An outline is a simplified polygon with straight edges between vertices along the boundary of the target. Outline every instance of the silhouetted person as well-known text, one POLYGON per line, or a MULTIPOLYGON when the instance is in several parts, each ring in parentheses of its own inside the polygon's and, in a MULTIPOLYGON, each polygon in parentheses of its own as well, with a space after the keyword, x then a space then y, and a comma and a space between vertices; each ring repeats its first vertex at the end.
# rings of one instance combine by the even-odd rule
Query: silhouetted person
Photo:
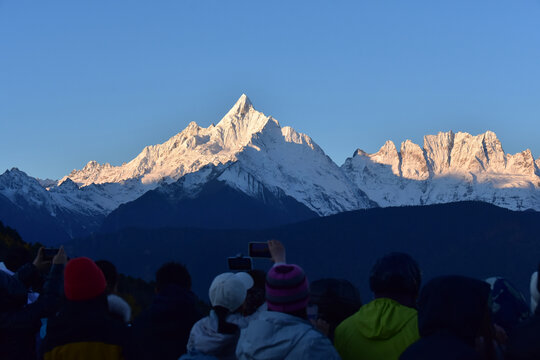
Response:
POLYGON ((480 280, 459 276, 444 276, 432 280, 426 284, 421 293, 418 304, 418 326, 421 339, 409 347, 401 356, 399 360, 430 360, 434 359, 443 360, 466 360, 495 359, 493 340, 494 333, 490 318, 489 300, 490 288, 488 284, 480 280))
POLYGON ((127 336, 127 329, 123 322, 111 316, 108 310, 107 300, 105 291, 106 287, 106 280, 101 270, 90 258, 80 257, 71 260, 67 263, 64 275, 64 289, 66 301, 56 316, 49 319, 47 326, 47 334, 43 342, 44 360, 97 359, 122 359, 126 344, 127 336))
POLYGON ((506 359, 511 360, 527 360, 540 359, 540 309, 537 305, 540 298, 540 285, 538 281, 538 271, 533 274, 531 278, 530 288, 531 292, 531 308, 534 309, 534 315, 528 320, 523 322, 510 331, 508 333, 508 337, 506 359))
POLYGON ((346 280, 329 278, 327 279, 322 279, 312 282, 310 288, 310 303, 315 309, 317 313, 313 319, 310 318, 317 328, 333 341, 336 327, 343 321, 358 311, 362 304, 359 292, 353 284, 346 280))
POLYGON ((131 308, 127 302, 118 295, 118 273, 116 267, 110 262, 106 260, 99 260, 95 263, 102 271, 105 277, 107 284, 106 291, 109 310, 112 315, 120 319, 125 323, 129 323, 131 320, 131 308))
POLYGON ((7 270, 7 272, 11 274, 15 273, 18 269, 24 265, 32 262, 32 256, 31 251, 23 247, 17 247, 13 247, 8 250, 4 261, 0 265, 0 270, 7 270))
POLYGON ((374 294, 375 300, 361 307, 359 311, 342 322, 336 329, 334 343, 342 359, 347 360, 396 360, 407 347, 419 338, 417 323, 417 312, 415 308, 416 300, 421 283, 421 273, 415 260, 407 254, 401 253, 391 253, 378 260, 371 270, 370 279, 370 287, 374 294))
POLYGON ((266 274, 264 271, 254 269, 247 272, 252 278, 254 283, 252 287, 248 290, 247 294, 246 299, 242 308, 242 314, 247 317, 252 316, 261 311, 265 311, 267 309, 266 304, 265 292, 266 274))
POLYGON ((186 352, 186 346, 192 326, 202 317, 197 305, 197 299, 191 290, 191 278, 189 272, 182 264, 171 262, 162 266, 156 273, 156 294, 152 303, 133 323, 131 334, 130 359, 149 359, 176 360, 186 352))
POLYGON ((21 267, 12 275, 0 270, 0 359, 34 359, 36 355, 36 336, 41 326, 41 318, 51 316, 57 311, 62 295, 61 281, 66 257, 62 247, 52 261, 46 261, 43 256, 43 249, 40 249, 34 261, 21 267), (34 302, 28 305, 28 291, 34 286, 41 283, 40 276, 40 270, 45 271, 50 267, 41 296, 34 302))

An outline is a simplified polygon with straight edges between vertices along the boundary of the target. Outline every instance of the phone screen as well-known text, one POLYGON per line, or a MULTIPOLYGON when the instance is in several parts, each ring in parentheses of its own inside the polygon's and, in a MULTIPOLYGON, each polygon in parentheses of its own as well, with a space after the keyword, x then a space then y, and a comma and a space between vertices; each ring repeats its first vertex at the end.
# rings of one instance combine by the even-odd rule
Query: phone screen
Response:
POLYGON ((272 257, 268 247, 268 243, 266 242, 250 242, 248 252, 249 256, 259 258, 270 258, 272 257))
POLYGON ((59 249, 51 248, 46 248, 44 249, 43 250, 43 256, 44 260, 52 260, 54 256, 58 253, 59 249))

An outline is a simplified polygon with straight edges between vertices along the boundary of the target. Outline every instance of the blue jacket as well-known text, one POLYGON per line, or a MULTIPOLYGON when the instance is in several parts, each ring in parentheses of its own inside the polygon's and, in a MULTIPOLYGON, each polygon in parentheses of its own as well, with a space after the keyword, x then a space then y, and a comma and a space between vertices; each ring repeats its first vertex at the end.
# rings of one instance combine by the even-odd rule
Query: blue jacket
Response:
POLYGON ((288 359, 326 359, 331 360, 340 358, 337 352, 328 338, 314 328, 309 322, 298 317, 283 313, 270 311, 260 313, 256 319, 252 320, 246 328, 242 329, 236 351, 236 355, 239 360, 246 359, 263 359, 267 360, 288 359))

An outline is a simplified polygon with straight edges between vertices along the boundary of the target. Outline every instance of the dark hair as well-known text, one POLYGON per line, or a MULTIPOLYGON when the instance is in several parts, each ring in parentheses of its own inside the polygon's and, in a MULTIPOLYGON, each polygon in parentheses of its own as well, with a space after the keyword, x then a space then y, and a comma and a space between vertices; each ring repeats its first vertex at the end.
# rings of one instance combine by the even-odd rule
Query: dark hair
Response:
POLYGON ((421 282, 421 273, 417 262, 409 255, 405 253, 394 252, 380 258, 372 268, 369 280, 371 290, 376 294, 410 294, 417 295, 420 288, 421 282))
POLYGON ((260 306, 264 304, 266 300, 265 291, 266 273, 261 270, 251 270, 247 272, 252 277, 254 281, 254 285, 247 291, 246 298, 243 305, 242 312, 242 316, 248 316, 254 314, 260 306))
POLYGON ((218 320, 218 333, 225 334, 234 334, 238 332, 239 331, 239 327, 237 325, 227 322, 226 319, 230 312, 227 308, 220 306, 214 306, 213 309, 217 316, 218 320))
POLYGON ((335 328, 344 320, 358 311, 362 304, 361 298, 358 290, 353 284, 346 280, 340 279, 327 278, 315 281, 310 284, 310 304, 318 306, 318 312, 317 317, 324 320, 329 323, 330 327, 328 336, 333 339, 335 328))
POLYGON ((101 269, 105 277, 107 283, 107 287, 109 292, 115 287, 118 281, 118 273, 116 268, 115 265, 110 262, 106 260, 99 260, 95 262, 97 266, 101 269))
POLYGON ((192 285, 191 278, 190 274, 185 266, 179 263, 175 262, 168 262, 160 267, 156 274, 156 287, 158 291, 167 285, 177 285, 190 291, 192 285))
POLYGON ((27 263, 33 262, 32 255, 30 251, 23 247, 17 246, 9 249, 6 256, 4 263, 7 269, 11 270, 12 272, 16 272, 20 268, 27 263))

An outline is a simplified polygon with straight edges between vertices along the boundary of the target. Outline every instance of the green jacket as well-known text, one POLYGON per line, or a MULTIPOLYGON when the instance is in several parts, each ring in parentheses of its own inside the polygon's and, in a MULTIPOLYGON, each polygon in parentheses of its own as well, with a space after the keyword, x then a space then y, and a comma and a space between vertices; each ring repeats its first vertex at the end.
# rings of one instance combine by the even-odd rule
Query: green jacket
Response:
POLYGON ((404 306, 395 301, 388 298, 378 298, 361 307, 359 311, 342 322, 335 331, 335 347, 343 360, 397 360, 403 351, 410 345, 419 339, 417 313, 415 309, 404 306))

